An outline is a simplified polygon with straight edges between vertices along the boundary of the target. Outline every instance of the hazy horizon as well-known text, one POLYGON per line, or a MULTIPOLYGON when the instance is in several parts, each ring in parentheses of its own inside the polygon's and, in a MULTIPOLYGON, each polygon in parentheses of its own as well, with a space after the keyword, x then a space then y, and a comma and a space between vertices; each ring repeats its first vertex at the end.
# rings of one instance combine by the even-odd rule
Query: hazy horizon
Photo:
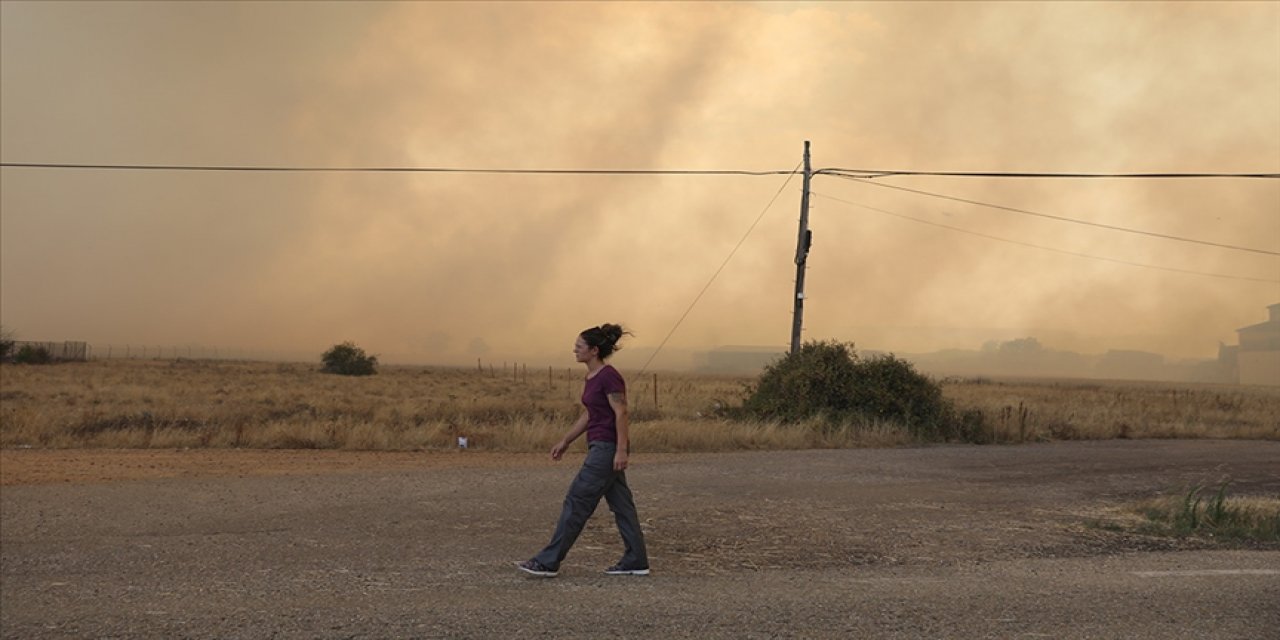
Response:
MULTIPOLYGON (((811 139, 814 167, 935 171, 1280 173, 1280 3, 412 3, 0 2, 0 157, 4 162, 263 166, 791 170, 811 139)), ((788 345, 800 180, 794 178, 765 212, 787 177, 308 173, 53 170, 5 167, 0 174, 0 324, 21 339, 166 346, 206 345, 308 354, 348 339, 393 361, 448 364, 556 358, 572 367, 568 351, 578 330, 617 321, 635 331, 619 360, 656 349, 762 210, 763 218, 663 349, 686 354, 723 345, 788 345)), ((1049 348, 1089 353, 1128 349, 1207 359, 1280 300, 1280 257, 1044 219, 824 176, 814 177, 804 338, 852 341, 861 348, 917 353, 1034 336, 1049 348)), ((1101 224, 1280 252, 1280 179, 1052 180, 898 177, 881 183, 1101 224)))

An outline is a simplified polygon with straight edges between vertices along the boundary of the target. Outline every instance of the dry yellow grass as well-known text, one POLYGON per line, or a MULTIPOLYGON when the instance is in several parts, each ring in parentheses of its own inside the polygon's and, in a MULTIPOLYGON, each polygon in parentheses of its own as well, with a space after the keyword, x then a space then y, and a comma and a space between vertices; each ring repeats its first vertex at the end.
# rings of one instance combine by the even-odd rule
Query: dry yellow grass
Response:
POLYGON ((1273 543, 1280 542, 1280 495, 1228 495, 1229 484, 1212 487, 1200 486, 1124 505, 1105 508, 1096 513, 1090 524, 1099 528, 1115 531, 1130 531, 1144 534, 1167 535, 1182 537, 1194 535, 1220 539, 1250 540, 1256 542, 1273 543))
MULTIPOLYGON (((581 368, 532 371, 520 376, 464 369, 384 366, 377 376, 356 378, 319 373, 318 365, 177 360, 173 361, 101 361, 50 366, 0 365, 0 446, 150 448, 217 447, 400 450, 453 448, 458 436, 466 436, 474 448, 505 451, 543 451, 559 438, 577 416, 582 374, 581 368)), ((950 380, 944 383, 944 392, 962 410, 982 411, 989 434, 997 441, 1131 437, 1211 437, 1280 439, 1280 389, 1195 385, 1034 381, 1004 382, 950 380)), ((643 451, 691 451, 891 446, 914 442, 906 430, 894 424, 860 424, 836 429, 817 423, 790 425, 731 421, 719 417, 724 407, 740 403, 748 377, 660 373, 656 408, 652 375, 630 380, 635 445, 643 451)))
POLYGON ((1201 384, 1075 380, 1019 380, 997 381, 979 380, 946 380, 944 394, 961 409, 981 410, 985 414, 987 427, 997 442, 1040 440, 1135 438, 1213 438, 1280 439, 1280 388, 1201 384))

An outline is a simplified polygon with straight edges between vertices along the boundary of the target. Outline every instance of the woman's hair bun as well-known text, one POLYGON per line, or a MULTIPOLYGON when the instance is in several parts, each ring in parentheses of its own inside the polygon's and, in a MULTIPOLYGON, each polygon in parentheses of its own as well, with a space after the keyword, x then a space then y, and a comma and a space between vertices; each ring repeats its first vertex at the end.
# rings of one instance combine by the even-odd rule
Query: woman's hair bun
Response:
POLYGON ((604 324, 599 327, 610 343, 616 344, 621 339, 625 332, 622 326, 615 324, 604 324))
POLYGON ((596 347, 599 351, 599 356, 602 360, 607 358, 620 348, 616 344, 625 335, 632 335, 623 326, 616 324, 604 324, 599 326, 586 329, 580 334, 590 347, 596 347))

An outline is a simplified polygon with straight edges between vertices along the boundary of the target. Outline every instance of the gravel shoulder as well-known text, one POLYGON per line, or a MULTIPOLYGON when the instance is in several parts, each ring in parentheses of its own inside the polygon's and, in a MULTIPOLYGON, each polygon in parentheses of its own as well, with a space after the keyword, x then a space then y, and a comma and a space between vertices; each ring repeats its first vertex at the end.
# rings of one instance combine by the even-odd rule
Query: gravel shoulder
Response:
POLYGON ((1109 531, 1088 525, 1130 501, 1230 477, 1234 493, 1280 496, 1280 442, 1143 440, 1003 446, 938 446, 898 449, 636 455, 629 473, 651 548, 654 574, 644 579, 601 576, 621 551, 607 508, 600 507, 556 580, 526 579, 511 564, 532 554, 547 539, 578 458, 557 464, 534 454, 228 451, 0 451, 0 636, 7 638, 129 637, 250 638, 535 637, 635 637, 1280 638, 1280 553, 1273 545, 1231 546, 1208 540, 1175 540, 1109 531))

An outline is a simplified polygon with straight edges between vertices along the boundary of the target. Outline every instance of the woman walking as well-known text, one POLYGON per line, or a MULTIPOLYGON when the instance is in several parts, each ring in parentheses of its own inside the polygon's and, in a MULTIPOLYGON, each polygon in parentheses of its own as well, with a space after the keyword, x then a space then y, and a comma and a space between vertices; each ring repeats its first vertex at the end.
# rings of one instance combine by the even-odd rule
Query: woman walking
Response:
POLYGON ((617 343, 626 332, 620 325, 606 324, 583 331, 575 342, 574 353, 577 361, 586 365, 587 373, 582 400, 585 410, 567 434, 550 451, 552 460, 560 460, 570 444, 583 434, 587 434, 588 452, 583 465, 568 490, 560 517, 550 543, 532 558, 516 564, 520 570, 538 577, 556 577, 561 564, 602 497, 606 499, 624 543, 624 552, 620 560, 604 572, 611 575, 649 575, 649 566, 644 540, 632 495, 625 478, 630 445, 625 383, 618 370, 604 362, 618 349, 617 343))

